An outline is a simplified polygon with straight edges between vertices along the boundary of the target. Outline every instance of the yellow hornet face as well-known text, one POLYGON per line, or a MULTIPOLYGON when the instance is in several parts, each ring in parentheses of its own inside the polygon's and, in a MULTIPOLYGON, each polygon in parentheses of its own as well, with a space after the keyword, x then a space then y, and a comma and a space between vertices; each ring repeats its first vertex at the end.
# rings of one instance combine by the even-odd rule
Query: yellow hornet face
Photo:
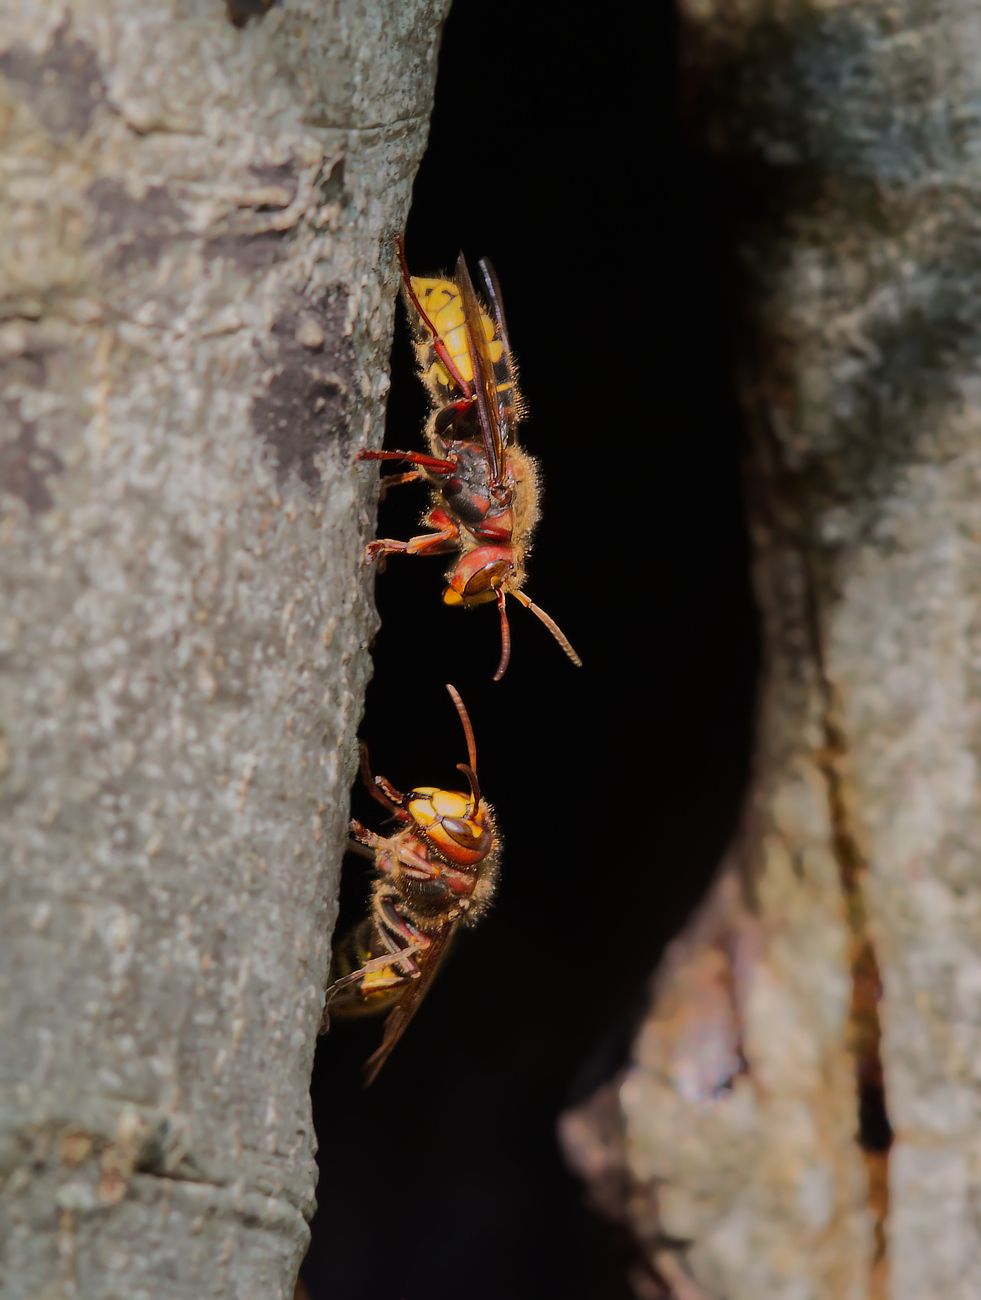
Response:
POLYGON ((459 865, 471 865, 486 856, 493 844, 493 835, 487 825, 487 807, 482 801, 472 816, 468 816, 471 805, 471 796, 460 793, 442 790, 435 787, 420 787, 411 792, 407 805, 408 811, 427 839, 446 859, 459 865))
POLYGON ((492 588, 482 591, 474 595, 462 595, 453 585, 446 585, 442 595, 443 602, 450 607, 464 606, 472 606, 497 600, 497 590, 492 588))
POLYGON ((443 602, 450 606, 471 606, 496 600, 498 592, 502 587, 513 569, 513 559, 510 546, 490 545, 480 547, 466 554, 456 563, 447 575, 448 582, 443 592, 443 602))

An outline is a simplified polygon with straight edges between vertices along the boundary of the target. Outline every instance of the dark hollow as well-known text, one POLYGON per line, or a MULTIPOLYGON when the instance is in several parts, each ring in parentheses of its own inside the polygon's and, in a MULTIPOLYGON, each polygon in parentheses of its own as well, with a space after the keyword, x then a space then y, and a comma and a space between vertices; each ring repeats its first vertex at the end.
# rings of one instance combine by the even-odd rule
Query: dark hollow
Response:
POLYGON ((882 1085, 864 1085, 859 1092, 859 1143, 866 1151, 879 1153, 888 1151, 892 1146, 893 1132, 886 1109, 884 1089, 882 1085))
MULTIPOLYGON (((312 1095, 323 1169, 305 1279, 312 1300, 628 1300, 629 1241, 586 1209, 579 1182, 564 1169, 554 1133, 558 1112, 622 1065, 646 981, 664 947, 703 895, 735 824, 747 776, 758 649, 740 486, 741 431, 734 401, 723 279, 713 233, 725 201, 712 169, 685 149, 679 117, 675 22, 667 3, 574 22, 550 6, 456 0, 445 29, 431 138, 406 233, 407 260, 417 275, 453 268, 458 251, 495 263, 530 416, 523 442, 541 460, 546 491, 526 591, 561 624, 586 665, 576 670, 528 611, 512 605, 513 662, 501 684, 491 683, 500 648, 494 606, 465 611, 441 606, 443 559, 393 557, 376 584, 382 624, 363 728, 373 767, 403 789, 425 783, 461 788, 464 739, 443 683, 456 684, 474 718, 481 788, 495 806, 505 841, 500 892, 490 917, 458 941, 424 1006, 371 1090, 361 1090, 360 1066, 379 1041, 379 1022, 337 1023, 319 1049, 312 1095)), ((399 309, 386 446, 419 448, 426 408, 399 309)), ((406 537, 414 532, 427 497, 416 484, 393 489, 380 509, 380 535, 406 537)), ((362 916, 367 863, 347 857, 342 926, 362 916)), ((378 830, 385 812, 358 790, 353 813, 378 830)))

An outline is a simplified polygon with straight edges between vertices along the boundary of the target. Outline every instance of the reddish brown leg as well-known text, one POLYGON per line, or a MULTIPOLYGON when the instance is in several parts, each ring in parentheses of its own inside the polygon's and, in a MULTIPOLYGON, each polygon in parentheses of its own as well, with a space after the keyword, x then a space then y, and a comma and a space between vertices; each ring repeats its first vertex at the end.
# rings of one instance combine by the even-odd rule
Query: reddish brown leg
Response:
POLYGON ((452 549, 452 545, 447 548, 447 543, 454 544, 458 541, 460 533, 459 527, 454 521, 449 521, 435 533, 423 535, 410 539, 408 543, 408 553, 413 554, 438 553, 446 549, 452 549))
POLYGON ((327 991, 328 1002, 336 991, 351 984, 372 972, 393 965, 401 966, 407 977, 416 978, 420 972, 412 957, 430 947, 431 939, 417 930, 402 918, 389 900, 383 897, 375 901, 376 922, 380 939, 389 948, 389 952, 367 961, 361 968, 334 982, 327 991), (404 940, 403 946, 399 946, 398 940, 404 940))
POLYGON ((362 461, 373 461, 398 460, 420 465, 423 469, 427 469, 436 474, 443 474, 452 473, 457 467, 457 459, 442 459, 430 456, 423 453, 396 451, 373 451, 365 450, 358 453, 355 459, 362 461))
POLYGON ((374 863, 376 854, 373 851, 354 838, 348 838, 345 850, 374 863))
POLYGON ((443 873, 443 869, 429 860, 422 854, 403 845, 394 853, 405 875, 420 880, 435 880, 440 878, 443 873))
POLYGON ((376 855, 387 846, 387 839, 368 829, 355 819, 351 819, 349 828, 355 840, 369 849, 376 855))
POLYGON ((459 536, 459 526, 449 520, 439 531, 414 537, 405 543, 394 539, 379 539, 368 544, 366 551, 366 559, 373 560, 379 556, 397 553, 420 554, 437 554, 453 548, 459 536))
POLYGON ((403 814, 405 820, 411 820, 410 816, 401 806, 401 802, 406 798, 402 793, 396 790, 392 783, 382 776, 375 777, 375 785, 391 800, 400 805, 395 811, 396 815, 403 814))
POLYGON ((387 953, 366 962, 364 966, 331 984, 327 991, 327 1002, 343 988, 361 979, 366 975, 393 965, 402 960, 413 965, 413 971, 405 976, 409 979, 418 977, 418 967, 411 960, 414 955, 428 947, 428 943, 419 942, 392 953, 387 953))
POLYGON ((371 795, 390 812, 403 821, 411 820, 410 815, 403 808, 404 796, 384 777, 374 777, 371 772, 367 745, 362 741, 359 746, 360 752, 360 772, 363 782, 371 795))
POLYGON ((365 562, 379 561, 379 572, 384 572, 386 567, 386 561, 388 554, 403 553, 408 550, 408 543, 400 542, 395 539, 378 539, 368 544, 365 549, 365 562))
POLYGON ((424 473, 420 469, 399 474, 383 476, 379 481, 380 499, 384 499, 384 496, 388 489, 406 483, 424 479, 424 473))
POLYGON ((420 935, 418 940, 395 953, 388 953, 368 961, 364 966, 334 982, 326 991, 320 1032, 325 1033, 329 1030, 330 1022, 329 1011, 330 1003, 337 993, 357 982, 375 971, 397 966, 402 960, 409 969, 393 980, 386 991, 396 988, 403 984, 410 983, 419 978, 420 970, 413 958, 415 954, 424 951, 429 945, 429 940, 420 935))
MULTIPOLYGON (((449 873, 455 878, 460 874, 432 862, 422 854, 403 844, 396 848, 390 847, 390 840, 367 829, 360 823, 352 819, 350 829, 356 841, 374 851, 376 868, 383 874, 389 874, 393 868, 390 864, 393 860, 398 862, 405 874, 419 880, 436 880, 449 873)), ((409 814, 402 812, 403 819, 409 820, 409 814)))
POLYGON ((445 404, 438 410, 434 426, 435 432, 441 436, 445 436, 459 416, 473 407, 476 399, 471 397, 445 404))
MULTIPOLYGON (((404 940, 407 946, 419 951, 428 948, 431 942, 430 938, 419 931, 401 916, 388 897, 383 896, 375 900, 375 908, 382 931, 381 936, 383 942, 392 943, 390 935, 395 935, 404 940)), ((392 948, 393 957, 400 960, 405 952, 405 948, 392 948)))

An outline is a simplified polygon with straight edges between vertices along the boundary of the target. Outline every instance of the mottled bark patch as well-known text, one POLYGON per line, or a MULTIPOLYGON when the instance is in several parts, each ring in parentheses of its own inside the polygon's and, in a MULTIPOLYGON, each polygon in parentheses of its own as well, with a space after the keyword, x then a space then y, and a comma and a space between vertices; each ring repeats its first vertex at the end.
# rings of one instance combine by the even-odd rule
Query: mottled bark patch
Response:
POLYGON ((350 205, 351 196, 346 187, 345 166, 345 160, 341 156, 330 170, 328 175, 323 179, 319 186, 322 204, 337 203, 341 208, 350 205))
POLYGON ((118 181, 104 177, 95 181, 87 192, 87 197, 96 210, 97 216, 91 242, 104 247, 111 265, 119 267, 138 261, 154 263, 165 247, 176 239, 189 238, 186 226, 187 215, 164 186, 149 186, 142 198, 134 198, 118 181))
POLYGON ((686 1272, 676 1259, 683 1256, 687 1242, 664 1235, 657 1204, 657 1183, 638 1183, 631 1173, 627 1150, 626 1126, 618 1092, 623 1077, 602 1084, 584 1103, 561 1114, 558 1124, 558 1140, 568 1163, 586 1184, 586 1202, 593 1211, 621 1230, 609 1239, 638 1295, 653 1300, 706 1300, 694 1287, 684 1291, 674 1280, 686 1272), (643 1204, 644 1214, 639 1219, 636 1211, 643 1204))
POLYGON ((280 480, 296 467, 302 480, 315 491, 321 482, 313 457, 331 439, 347 436, 347 414, 355 367, 350 339, 343 332, 347 317, 347 294, 339 292, 317 303, 282 311, 274 323, 267 346, 274 352, 275 373, 265 393, 255 399, 253 410, 254 429, 276 450, 280 480))
MULTIPOLYGON (((272 186, 279 186, 284 188, 293 187, 293 194, 290 201, 295 197, 297 187, 295 162, 291 159, 283 163, 277 164, 250 164, 248 169, 262 184, 272 186)), ((265 211, 270 209, 264 205, 260 205, 256 211, 265 211)))
POLYGON ((19 355, 4 358, 0 365, 0 392, 11 394, 25 388, 43 388, 47 382, 47 362, 44 348, 38 348, 34 350, 26 350, 19 355))
POLYGON ((250 17, 262 17, 272 6, 275 0, 226 0, 226 7, 229 19, 233 25, 239 28, 244 27, 250 17))
POLYGON ((33 112, 53 136, 83 136, 88 129, 95 111, 105 97, 105 87, 94 48, 82 39, 67 41, 70 18, 68 12, 54 33, 51 45, 39 55, 18 41, 0 56, 0 71, 9 81, 14 92, 29 104, 33 112))
POLYGON ((205 242, 203 252, 206 260, 218 257, 226 257, 244 271, 262 271, 287 257, 285 242, 286 232, 279 230, 268 230, 253 234, 227 232, 205 242))
POLYGON ((12 439, 4 436, 6 420, 0 423, 0 492, 18 497, 23 500, 32 514, 44 512, 53 506, 53 500, 46 481, 48 475, 62 473, 63 463, 56 453, 38 446, 36 437, 37 423, 24 421, 20 418, 13 404, 7 402, 6 407, 11 423, 20 429, 12 439))

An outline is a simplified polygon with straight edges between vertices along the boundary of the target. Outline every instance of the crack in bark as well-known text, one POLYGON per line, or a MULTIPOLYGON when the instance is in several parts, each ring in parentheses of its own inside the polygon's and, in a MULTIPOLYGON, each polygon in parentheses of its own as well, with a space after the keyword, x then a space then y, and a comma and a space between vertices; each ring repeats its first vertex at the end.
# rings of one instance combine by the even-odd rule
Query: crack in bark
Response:
POLYGON ((794 555, 802 578, 800 613, 804 643, 797 646, 814 664, 819 694, 823 748, 811 755, 826 784, 831 850, 838 869, 850 940, 848 953, 852 990, 848 1016, 846 1048, 854 1062, 858 1107, 856 1140, 862 1152, 868 1180, 868 1205, 873 1215, 875 1249, 869 1276, 868 1300, 886 1300, 888 1293, 888 1264, 886 1226, 888 1218, 888 1159, 893 1136, 886 1106, 884 1075, 880 1052, 881 1027, 878 1006, 881 995, 881 980, 876 952, 869 930, 862 878, 868 866, 848 812, 843 767, 849 752, 845 732, 836 719, 836 697, 822 643, 819 586, 833 590, 815 542, 816 530, 813 515, 802 495, 797 475, 786 465, 768 415, 769 404, 754 397, 754 385, 744 377, 743 403, 755 457, 754 472, 747 474, 748 512, 755 534, 757 580, 765 585, 759 596, 761 607, 771 614, 782 607, 787 594, 776 590, 766 578, 767 562, 777 555, 794 555))
POLYGON ((886 1105, 884 1074, 880 1052, 881 1030, 879 1003, 883 991, 875 948, 868 927, 868 916, 861 878, 869 865, 861 850, 848 813, 842 767, 849 751, 844 731, 835 720, 835 695, 822 650, 814 566, 805 552, 806 593, 814 656, 822 699, 823 748, 814 757, 826 783, 831 831, 831 849, 839 870, 850 938, 849 962, 852 981, 852 994, 849 1008, 847 1049, 854 1058, 858 1103, 858 1129, 856 1137, 864 1157, 868 1179, 868 1203, 874 1217, 875 1250, 869 1280, 869 1300, 886 1300, 888 1293, 888 1264, 886 1226, 889 1211, 888 1162, 893 1136, 886 1105))

